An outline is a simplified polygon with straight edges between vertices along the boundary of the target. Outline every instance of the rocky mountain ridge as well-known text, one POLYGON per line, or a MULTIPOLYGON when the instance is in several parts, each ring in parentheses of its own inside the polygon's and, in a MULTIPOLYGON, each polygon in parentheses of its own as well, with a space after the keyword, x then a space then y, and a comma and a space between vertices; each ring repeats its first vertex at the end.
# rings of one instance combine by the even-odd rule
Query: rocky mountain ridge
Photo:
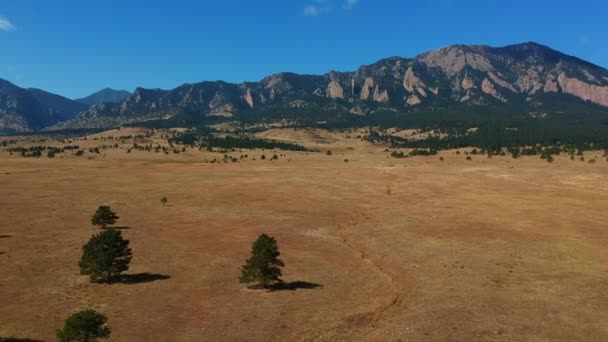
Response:
POLYGON ((605 110, 608 116, 608 70, 536 43, 525 43, 501 47, 492 47, 480 45, 455 45, 424 53, 413 58, 392 57, 364 66, 353 72, 331 72, 321 75, 300 75, 292 73, 280 73, 266 77, 257 82, 229 83, 221 81, 186 84, 171 90, 137 88, 134 92, 119 103, 95 104, 71 120, 57 123, 53 128, 107 127, 132 122, 171 117, 182 109, 204 117, 214 116, 231 117, 262 117, 269 112, 284 113, 297 110, 301 113, 342 113, 355 116, 363 116, 386 112, 400 113, 441 111, 456 108, 462 111, 485 109, 490 114, 497 110, 517 110, 531 116, 551 116, 556 110, 555 103, 563 101, 583 111, 587 108, 605 110))
POLYGON ((564 94, 599 106, 608 107, 608 71, 602 68, 574 57, 566 55, 536 43, 526 43, 498 48, 479 45, 456 45, 425 53, 411 59, 398 57, 387 58, 370 65, 361 66, 356 72, 332 72, 322 75, 299 75, 291 73, 280 73, 265 78, 258 82, 247 82, 240 84, 232 84, 224 82, 204 82, 184 85, 172 90, 152 90, 140 88, 120 104, 114 105, 95 106, 80 115, 75 122, 86 123, 103 116, 116 118, 115 123, 171 115, 172 109, 185 108, 209 116, 234 116, 242 113, 263 111, 269 107, 296 108, 339 111, 362 115, 372 114, 380 111, 407 112, 415 110, 437 110, 457 104, 480 107, 513 103, 526 104, 532 114, 543 110, 541 94, 564 94))

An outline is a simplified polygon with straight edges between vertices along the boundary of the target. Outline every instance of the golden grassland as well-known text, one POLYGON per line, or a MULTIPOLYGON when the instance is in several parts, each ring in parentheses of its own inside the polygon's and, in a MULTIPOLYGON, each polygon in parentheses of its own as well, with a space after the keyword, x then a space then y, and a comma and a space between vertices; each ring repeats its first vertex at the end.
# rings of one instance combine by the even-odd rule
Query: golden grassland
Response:
MULTIPOLYGON (((598 156, 595 165, 558 155, 552 164, 533 157, 522 158, 473 156, 471 161, 455 151, 442 151, 438 156, 391 159, 383 146, 370 144, 334 131, 273 129, 257 136, 301 143, 322 150, 318 153, 279 151, 279 160, 260 160, 260 155, 272 156, 273 151, 246 151, 227 153, 235 158, 247 153, 249 157, 235 162, 205 163, 224 154, 188 149, 182 153, 126 152, 132 141, 117 141, 122 147, 77 157, 69 153, 52 158, 23 158, 0 151, 0 336, 52 340, 68 315, 83 308, 95 308, 108 316, 113 341, 279 341, 302 340, 335 341, 608 341, 608 164, 599 153, 586 153, 587 160, 598 156), (131 264, 132 282, 107 285, 90 283, 78 270, 81 247, 96 230, 89 219, 99 204, 109 204, 121 217, 117 225, 131 242, 134 257, 131 264), (250 290, 238 282, 239 268, 250 253, 251 242, 263 231, 277 238, 285 265, 284 280, 292 284, 292 289, 270 292, 250 290), (170 200, 165 208, 159 201, 164 195, 170 200)), ((73 144, 93 147, 104 143, 100 135, 73 144)), ((105 135, 123 136, 125 132, 110 132, 105 135)))

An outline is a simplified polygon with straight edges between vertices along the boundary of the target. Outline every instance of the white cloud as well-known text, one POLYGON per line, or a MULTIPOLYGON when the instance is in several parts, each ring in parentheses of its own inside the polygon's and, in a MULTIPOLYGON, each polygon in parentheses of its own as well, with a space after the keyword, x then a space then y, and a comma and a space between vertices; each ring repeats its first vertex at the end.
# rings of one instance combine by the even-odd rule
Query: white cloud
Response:
POLYGON ((4 18, 0 18, 0 30, 11 32, 9 31, 15 31, 16 29, 15 25, 10 21, 9 20, 4 18))
POLYGON ((359 5, 360 0, 311 0, 309 5, 305 6, 303 10, 304 15, 309 16, 317 16, 330 13, 335 8, 340 8, 340 7, 344 10, 349 11, 353 9, 358 3, 359 5))

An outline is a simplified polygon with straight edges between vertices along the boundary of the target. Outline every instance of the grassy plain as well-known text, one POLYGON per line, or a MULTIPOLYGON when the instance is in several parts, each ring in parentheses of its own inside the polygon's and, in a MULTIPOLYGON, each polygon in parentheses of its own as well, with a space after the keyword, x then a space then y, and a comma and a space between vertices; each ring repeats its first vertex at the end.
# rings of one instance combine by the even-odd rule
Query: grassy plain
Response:
MULTIPOLYGON (((238 158, 245 153, 249 157, 237 162, 204 163, 224 154, 189 149, 183 153, 126 152, 127 140, 120 149, 104 150, 99 155, 29 158, 0 153, 0 336, 51 341, 69 313, 91 307, 108 315, 113 341, 300 341, 608 341, 608 164, 599 153, 585 153, 588 160, 598 155, 595 165, 561 156, 551 164, 534 157, 521 158, 473 156, 471 161, 455 151, 442 151, 438 156, 392 159, 383 146, 370 144, 341 133, 276 129, 258 134, 263 137, 292 141, 322 150, 317 153, 278 151, 279 160, 260 160, 260 155, 272 156, 272 151, 247 151, 228 153, 238 158), (110 285, 93 284, 77 270, 82 246, 95 231, 89 219, 99 204, 108 204, 121 216, 119 223, 134 252, 129 282, 110 285), (251 290, 238 283, 239 268, 250 252, 251 242, 263 231, 277 238, 285 265, 284 278, 293 288, 269 293, 251 290), (159 203, 162 196, 168 197, 168 207, 159 203)), ((103 143, 92 138, 77 144, 93 147, 103 143)))

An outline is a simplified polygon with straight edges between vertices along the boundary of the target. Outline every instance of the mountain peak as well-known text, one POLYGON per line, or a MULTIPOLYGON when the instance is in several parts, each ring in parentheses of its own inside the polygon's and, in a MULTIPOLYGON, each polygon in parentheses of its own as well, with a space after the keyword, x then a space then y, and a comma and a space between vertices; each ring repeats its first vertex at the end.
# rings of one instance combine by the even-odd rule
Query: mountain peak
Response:
POLYGON ((111 88, 107 87, 86 97, 79 99, 74 100, 83 104, 92 105, 106 103, 116 103, 120 102, 130 95, 130 92, 123 90, 115 90, 111 88))
POLYGON ((537 42, 531 41, 527 41, 529 42, 524 42, 520 43, 512 44, 505 46, 505 48, 519 47, 519 48, 532 50, 533 49, 537 49, 550 50, 554 51, 555 50, 546 45, 537 42))

